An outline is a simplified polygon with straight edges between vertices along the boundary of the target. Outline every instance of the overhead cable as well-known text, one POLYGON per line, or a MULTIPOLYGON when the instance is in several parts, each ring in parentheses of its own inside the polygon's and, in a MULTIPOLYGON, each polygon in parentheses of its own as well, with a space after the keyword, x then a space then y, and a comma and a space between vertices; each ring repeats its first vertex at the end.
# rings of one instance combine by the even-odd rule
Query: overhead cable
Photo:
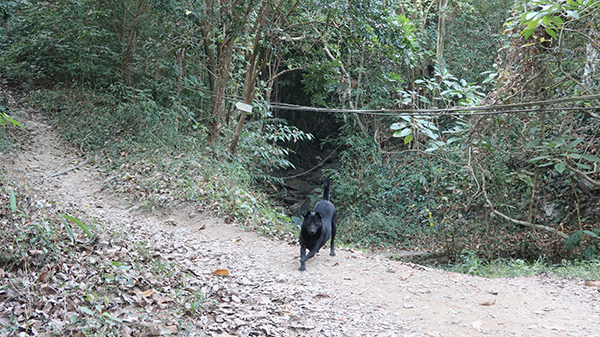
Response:
POLYGON ((425 116, 462 115, 490 115, 527 112, 544 111, 584 110, 600 109, 600 106, 588 107, 546 107, 547 105, 600 99, 600 95, 588 95, 586 96, 572 97, 559 99, 521 103, 489 105, 469 107, 464 106, 441 109, 367 109, 363 110, 357 109, 347 109, 325 108, 310 107, 281 103, 269 103, 272 107, 277 108, 295 111, 332 112, 361 114, 383 116, 400 116, 421 115, 425 116), (535 108, 523 109, 514 109, 516 108, 529 107, 536 106, 535 108), (473 111, 487 111, 485 112, 471 112, 473 111))
MULTIPOLYGON (((588 95, 555 99, 551 100, 538 101, 519 103, 486 105, 469 107, 467 106, 460 106, 441 109, 437 108, 433 109, 357 109, 328 108, 304 106, 285 103, 261 101, 255 100, 256 103, 268 105, 273 108, 277 108, 292 111, 303 111, 325 113, 349 113, 378 116, 457 116, 480 115, 489 115, 510 114, 543 111, 593 110, 600 109, 600 106, 582 107, 548 107, 551 105, 574 102, 590 101, 600 99, 600 94, 588 95), (535 108, 521 109, 524 107, 533 107, 535 108)), ((243 99, 240 97, 226 96, 225 99, 229 101, 237 102, 243 99)), ((194 88, 186 87, 187 90, 199 91, 212 94, 210 91, 200 88, 194 88)))

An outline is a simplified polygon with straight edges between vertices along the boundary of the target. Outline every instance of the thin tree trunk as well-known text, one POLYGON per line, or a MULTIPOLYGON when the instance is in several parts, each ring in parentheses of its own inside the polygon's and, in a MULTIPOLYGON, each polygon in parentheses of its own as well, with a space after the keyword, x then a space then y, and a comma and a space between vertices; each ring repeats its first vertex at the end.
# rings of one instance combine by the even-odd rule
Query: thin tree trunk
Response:
MULTIPOLYGON (((600 55, 599 51, 595 48, 592 42, 588 41, 586 44, 586 63, 584 68, 584 72, 582 80, 583 83, 586 88, 590 88, 597 84, 597 75, 598 71, 597 66, 600 62, 600 55)), ((597 31, 593 29, 589 29, 589 35, 591 40, 595 41, 598 35, 597 31)))
POLYGON ((446 9, 448 4, 448 0, 440 0, 438 10, 438 31, 436 52, 437 62, 438 65, 443 63, 444 57, 444 47, 446 31, 446 9))
POLYGON ((234 43, 234 39, 230 37, 219 47, 218 64, 214 102, 212 115, 212 119, 210 123, 210 133, 208 138, 208 142, 212 142, 216 139, 222 125, 225 108, 225 92, 228 81, 234 43))
MULTIPOLYGON (((244 91, 244 103, 251 105, 254 97, 256 80, 260 71, 258 66, 260 34, 261 35, 263 20, 257 21, 255 29, 255 39, 253 45, 252 53, 249 60, 249 65, 245 76, 244 91)), ((247 112, 242 110, 230 147, 230 152, 235 153, 247 114, 247 112)), ((264 1, 261 14, 264 17, 267 13, 264 1)))

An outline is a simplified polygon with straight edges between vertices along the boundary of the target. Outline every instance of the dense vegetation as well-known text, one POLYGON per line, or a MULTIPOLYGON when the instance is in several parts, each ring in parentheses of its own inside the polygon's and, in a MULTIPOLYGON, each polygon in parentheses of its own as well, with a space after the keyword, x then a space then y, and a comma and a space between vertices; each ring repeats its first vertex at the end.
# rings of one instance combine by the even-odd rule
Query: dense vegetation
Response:
MULTIPOLYGON (((52 118, 65 135, 90 155, 124 174, 112 181, 114 189, 124 189, 120 179, 135 179, 145 192, 126 190, 147 201, 150 208, 181 200, 224 205, 220 210, 249 225, 277 234, 289 226, 290 220, 272 208, 263 191, 284 188, 274 172, 292 167, 291 147, 302 142, 339 149, 340 167, 325 172, 334 179, 333 199, 342 215, 339 234, 344 242, 368 247, 381 246, 437 251, 453 259, 466 256, 492 260, 506 256, 530 260, 597 259, 600 241, 599 74, 600 50, 600 3, 586 0, 481 1, 303 1, 162 1, 132 0, 104 3, 88 0, 25 1, 15 0, 0 4, 0 64, 2 75, 12 86, 31 92, 22 103, 35 105, 52 118), (299 111, 267 102, 297 104, 341 110, 299 111), (254 105, 251 115, 233 108, 237 100, 254 105), (318 121, 328 121, 329 134, 318 134, 318 121), (441 114, 435 110, 458 108, 441 114)), ((3 102, 0 121, 10 124, 10 113, 3 102)), ((3 143, 7 143, 6 129, 0 127, 3 143)))

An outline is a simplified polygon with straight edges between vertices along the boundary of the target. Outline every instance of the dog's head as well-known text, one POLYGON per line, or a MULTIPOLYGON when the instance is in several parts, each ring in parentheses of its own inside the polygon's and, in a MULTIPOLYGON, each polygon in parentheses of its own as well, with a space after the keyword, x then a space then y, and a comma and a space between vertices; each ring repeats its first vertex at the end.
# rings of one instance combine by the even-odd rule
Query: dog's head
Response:
POLYGON ((302 226, 302 228, 307 230, 306 231, 311 235, 315 234, 321 229, 322 225, 323 214, 320 212, 311 212, 303 211, 302 214, 304 218, 302 226))

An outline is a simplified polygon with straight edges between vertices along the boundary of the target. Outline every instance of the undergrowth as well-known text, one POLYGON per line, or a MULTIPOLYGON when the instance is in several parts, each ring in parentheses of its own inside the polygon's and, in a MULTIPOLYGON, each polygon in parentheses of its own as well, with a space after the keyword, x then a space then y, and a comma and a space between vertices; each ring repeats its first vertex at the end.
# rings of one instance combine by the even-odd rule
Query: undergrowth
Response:
POLYGON ((600 261, 596 260, 588 260, 572 261, 564 260, 559 263, 553 263, 544 258, 540 258, 535 261, 530 262, 520 259, 496 259, 491 261, 487 261, 478 257, 476 253, 467 251, 460 254, 458 260, 443 267, 446 269, 455 272, 491 278, 526 276, 542 274, 552 274, 564 278, 584 280, 600 280, 600 261))

